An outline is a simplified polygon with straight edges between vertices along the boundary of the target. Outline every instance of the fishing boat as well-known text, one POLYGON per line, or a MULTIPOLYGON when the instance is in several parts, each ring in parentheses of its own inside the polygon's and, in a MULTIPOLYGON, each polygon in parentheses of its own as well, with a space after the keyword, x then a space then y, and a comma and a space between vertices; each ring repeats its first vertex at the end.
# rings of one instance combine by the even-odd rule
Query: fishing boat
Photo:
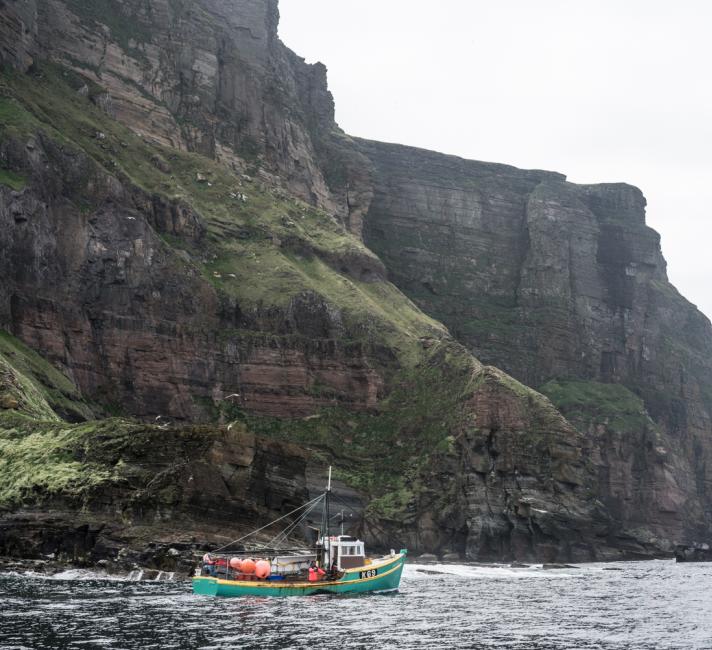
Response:
POLYGON ((377 557, 368 557, 365 552, 365 543, 359 539, 343 534, 343 514, 341 534, 330 535, 331 467, 326 490, 316 498, 274 521, 211 553, 206 553, 193 578, 193 593, 199 595, 228 597, 251 596, 302 596, 322 594, 352 594, 394 591, 398 589, 402 571, 407 555, 407 549, 377 557), (296 546, 288 549, 290 536, 307 521, 307 517, 321 506, 322 511, 321 522, 314 546, 296 546), (267 543, 231 552, 231 548, 285 520, 287 526, 267 543))

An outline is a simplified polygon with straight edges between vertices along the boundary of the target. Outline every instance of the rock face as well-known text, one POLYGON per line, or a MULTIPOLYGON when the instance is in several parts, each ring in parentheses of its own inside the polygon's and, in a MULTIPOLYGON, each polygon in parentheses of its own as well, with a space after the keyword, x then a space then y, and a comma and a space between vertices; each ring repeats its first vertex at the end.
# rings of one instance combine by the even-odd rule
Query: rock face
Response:
POLYGON ((0 63, 22 71, 26 70, 33 62, 33 57, 36 51, 37 44, 38 10, 36 0, 28 0, 24 2, 15 2, 3 3, 0 13, 0 63))
MULTIPOLYGON (((0 567, 4 557, 32 559, 34 568, 51 569, 62 563, 97 566, 109 571, 124 572, 140 567, 188 574, 194 566, 194 551, 221 546, 303 504, 309 496, 305 477, 308 453, 295 445, 254 435, 243 424, 235 422, 228 426, 175 426, 163 418, 159 424, 145 424, 117 418, 71 424, 61 419, 53 409, 78 417, 92 414, 71 382, 34 352, 12 337, 0 332, 0 461, 0 567)), ((268 528, 264 534, 273 535, 278 531, 268 528)))
MULTIPOLYGON (((201 0, 188 2, 122 0, 97 4, 73 0, 41 2, 34 14, 27 9, 12 22, 24 21, 25 29, 37 34, 31 49, 36 55, 58 61, 100 84, 111 101, 111 112, 138 133, 159 144, 200 153, 226 162, 243 172, 258 169, 269 180, 305 200, 345 217, 349 209, 356 212, 362 190, 355 181, 349 189, 337 178, 329 176, 334 162, 358 161, 359 155, 352 147, 345 149, 342 143, 348 138, 335 131, 333 99, 326 86, 326 69, 322 64, 308 65, 288 49, 277 38, 278 11, 277 0, 201 0)), ((26 47, 18 45, 13 64, 20 69, 27 62, 26 47)), ((11 33, 11 42, 23 41, 11 33)))
MULTIPOLYGON (((374 405, 383 382, 376 364, 390 355, 374 346, 341 343, 338 338, 348 332, 338 308, 305 287, 278 306, 251 305, 223 295, 213 282, 228 277, 204 268, 203 262, 217 257, 205 220, 190 203, 141 189, 123 172, 110 174, 83 150, 67 150, 41 129, 28 134, 9 133, 0 146, 0 158, 26 178, 30 186, 22 191, 0 186, 0 259, 4 280, 0 293, 0 324, 61 366, 89 397, 122 406, 126 412, 143 417, 162 415, 192 420, 207 419, 210 408, 228 395, 239 394, 238 405, 266 415, 310 415, 319 405, 339 401, 360 409, 374 405), (168 238, 182 239, 192 252, 177 252, 166 243, 168 238), (312 387, 325 386, 321 394, 312 387)), ((379 282, 380 261, 358 250, 328 251, 327 263, 379 282)), ((118 147, 132 156, 139 145, 125 143, 123 137, 96 131, 88 139, 110 154, 118 147)), ((269 235, 285 252, 295 246, 302 255, 311 256, 308 244, 293 234, 282 242, 269 235)), ((245 240, 266 237, 253 225, 237 234, 245 240)), ((251 200, 256 202, 261 190, 252 182, 245 184, 251 200)), ((90 103, 78 96, 71 101, 90 103)))
POLYGON ((677 562, 707 562, 712 561, 712 550, 708 544, 704 543, 697 543, 690 546, 682 545, 675 546, 675 557, 677 562))
MULTIPOLYGON (((4 233, 0 242, 9 269, 0 304, 0 323, 64 367, 83 390, 97 399, 105 395, 140 417, 161 414, 194 419, 206 416, 204 403, 238 392, 245 408, 271 415, 306 415, 338 395, 358 408, 373 406, 383 381, 372 363, 384 354, 337 343, 327 320, 340 317, 305 294, 271 313, 251 313, 242 305, 222 304, 214 288, 166 247, 160 236, 185 237, 196 247, 204 242, 206 226, 194 207, 138 188, 122 174, 108 173, 81 151, 66 152, 50 138, 32 135, 29 142, 5 140, 0 156, 42 188, 42 193, 3 191, 0 211, 4 233), (268 338, 218 341, 216 331, 264 331, 268 338), (328 388, 329 400, 314 393, 314 384, 328 388), (92 207, 91 213, 77 206, 86 200, 92 207)), ((335 132, 332 98, 326 87, 325 67, 307 65, 277 40, 277 1, 175 3, 166 1, 92 3, 53 0, 44 4, 12 3, 2 11, 4 62, 24 72, 33 62, 51 59, 83 74, 76 91, 124 123, 147 142, 206 155, 247 179, 249 173, 347 221, 349 210, 357 221, 361 194, 357 172, 347 191, 344 179, 332 178, 328 187, 320 160, 358 166, 361 157, 344 134, 335 132)), ((374 257, 329 251, 331 265, 378 279, 380 264, 374 257)), ((115 155, 117 146, 131 149, 123 136, 99 141, 104 155, 115 155)), ((157 153, 152 163, 173 179, 171 166, 157 153)), ((249 199, 246 191, 232 187, 229 195, 249 199)))
POLYGON ((643 196, 626 185, 575 186, 559 174, 474 162, 400 146, 353 140, 338 129, 323 64, 308 65, 278 41, 276 0, 116 0, 108 2, 5 2, 0 9, 0 57, 7 70, 0 79, 0 324, 62 372, 0 354, 3 435, 8 455, 18 452, 19 439, 39 430, 62 451, 67 422, 119 412, 144 420, 211 423, 208 428, 158 429, 111 419, 71 428, 78 463, 92 480, 81 493, 90 514, 73 529, 69 523, 79 505, 69 485, 52 483, 29 467, 26 493, 0 481, 0 506, 7 508, 0 543, 7 552, 57 553, 115 560, 123 539, 136 553, 152 542, 192 545, 175 532, 229 526, 219 504, 228 499, 228 520, 253 523, 279 511, 306 485, 302 452, 279 440, 296 441, 334 463, 354 502, 366 503, 361 531, 373 543, 474 559, 581 560, 669 554, 675 541, 708 538, 710 515, 712 340, 709 323, 668 284, 657 234, 645 226, 643 196), (153 475, 166 477, 166 493, 154 494, 153 475), (111 440, 122 452, 96 459, 111 440), (238 440, 219 425, 241 426, 238 440), (47 542, 40 529, 60 531, 47 542))
MULTIPOLYGON (((84 566, 98 565, 117 572, 142 567, 189 574, 195 565, 195 552, 223 545, 296 508, 306 501, 305 473, 306 453, 295 446, 258 438, 244 431, 210 429, 167 429, 107 421, 92 430, 86 426, 76 428, 61 449, 101 476, 93 484, 72 495, 65 489, 47 500, 33 504, 27 498, 22 506, 0 514, 0 555, 59 561, 84 566), (104 470, 117 467, 111 474, 104 470)), ((9 422, 1 422, 0 431, 4 430, 9 422)))
POLYGON ((482 360, 499 366, 523 382, 544 391, 594 442, 593 453, 600 470, 600 496, 620 519, 622 528, 650 529, 652 536, 670 540, 707 530, 712 503, 708 489, 712 456, 712 331, 709 320, 678 294, 668 281, 658 235, 645 225, 645 199, 637 188, 621 184, 584 186, 568 183, 561 175, 464 160, 407 147, 360 141, 359 146, 375 165, 376 192, 365 222, 364 240, 386 264, 390 278, 426 312, 443 321, 454 335, 482 360), (616 400, 630 389, 639 397, 638 422, 616 421, 616 400), (618 396, 600 391, 598 381, 613 386, 618 396), (571 398, 577 390, 587 393, 577 404, 571 398))
POLYGON ((588 442, 548 402, 535 392, 516 383, 495 368, 485 367, 478 376, 474 389, 467 402, 468 421, 463 421, 449 449, 443 451, 421 477, 427 487, 411 504, 405 504, 406 514, 396 519, 387 531, 393 540, 405 537, 410 548, 482 560, 497 560, 502 558, 539 559, 543 561, 609 559, 652 552, 637 540, 626 543, 616 538, 606 508, 596 497, 596 469, 588 459, 588 442))

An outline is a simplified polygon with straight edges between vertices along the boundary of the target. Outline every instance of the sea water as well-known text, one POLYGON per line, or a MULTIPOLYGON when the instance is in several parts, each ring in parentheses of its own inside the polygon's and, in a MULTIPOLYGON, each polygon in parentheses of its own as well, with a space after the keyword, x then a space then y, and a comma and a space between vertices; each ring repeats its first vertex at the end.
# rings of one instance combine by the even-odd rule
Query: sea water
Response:
POLYGON ((90 573, 71 571, 50 578, 29 574, 0 574, 0 648, 107 648, 118 649, 175 648, 400 648, 631 649, 712 648, 712 564, 677 564, 671 561, 646 562, 581 565, 572 568, 547 570, 539 566, 519 568, 446 564, 406 565, 399 593, 348 597, 326 596, 278 599, 256 598, 222 599, 193 596, 189 582, 112 580, 90 573))

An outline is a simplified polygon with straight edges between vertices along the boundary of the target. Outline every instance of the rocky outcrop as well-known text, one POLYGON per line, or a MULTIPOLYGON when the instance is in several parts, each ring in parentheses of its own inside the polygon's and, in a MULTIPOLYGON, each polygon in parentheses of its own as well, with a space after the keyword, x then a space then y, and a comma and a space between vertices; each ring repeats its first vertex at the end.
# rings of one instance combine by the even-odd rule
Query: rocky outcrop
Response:
MULTIPOLYGON (((302 505, 307 498, 306 470, 309 454, 298 446, 257 436, 238 421, 226 426, 173 426, 164 418, 150 425, 119 418, 70 424, 60 418, 53 409, 76 415, 91 415, 90 407, 67 378, 16 339, 3 333, 0 337, 0 566, 7 565, 6 558, 30 560, 32 569, 51 571, 64 564, 98 567, 110 572, 128 572, 138 567, 187 574, 193 568, 195 552, 222 545, 302 505)), ((280 531, 279 527, 264 532, 268 537, 280 531)))
MULTIPOLYGON (((69 475, 81 461, 82 478, 63 477, 67 486, 49 483, 33 498, 18 493, 16 504, 7 499, 7 477, 2 481, 3 507, 0 511, 0 556, 14 556, 86 566, 99 566, 111 572, 124 572, 140 567, 190 574, 195 565, 195 554, 225 544, 290 511, 306 501, 305 472, 307 455, 293 445, 257 438, 243 429, 207 428, 175 429, 110 420, 73 427, 70 432, 46 428, 41 434, 48 460, 69 475)), ((18 465, 23 460, 4 444, 12 427, 22 426, 18 419, 0 418, 0 442, 17 477, 22 470, 18 465)))
POLYGON ((547 400, 533 390, 525 388, 495 368, 485 367, 477 372, 473 391, 466 402, 465 416, 448 446, 434 457, 418 478, 425 487, 376 520, 384 538, 392 543, 403 538, 414 552, 433 551, 441 557, 452 556, 489 561, 516 558, 521 560, 556 561, 590 561, 652 556, 664 552, 659 540, 628 534, 613 520, 609 507, 600 500, 598 469, 591 456, 591 442, 568 423, 547 400))
POLYGON ((707 562, 712 561, 712 550, 708 544, 704 543, 696 543, 689 546, 685 545, 678 545, 675 549, 675 556, 676 562, 707 562))
POLYGON ((38 8, 35 0, 20 2, 10 0, 9 2, 4 2, 0 8, 0 65, 23 71, 32 65, 37 48, 38 8))

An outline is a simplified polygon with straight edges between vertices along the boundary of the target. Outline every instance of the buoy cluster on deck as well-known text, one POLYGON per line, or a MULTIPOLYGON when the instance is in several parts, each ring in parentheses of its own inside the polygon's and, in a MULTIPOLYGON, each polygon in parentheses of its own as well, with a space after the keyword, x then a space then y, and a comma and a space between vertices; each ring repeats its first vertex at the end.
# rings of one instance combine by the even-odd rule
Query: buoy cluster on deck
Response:
POLYGON ((228 577, 236 580, 269 579, 271 572, 271 565, 270 561, 263 559, 233 557, 228 560, 227 558, 217 558, 213 559, 207 552, 203 557, 203 567, 202 574, 217 576, 224 574, 228 577))

